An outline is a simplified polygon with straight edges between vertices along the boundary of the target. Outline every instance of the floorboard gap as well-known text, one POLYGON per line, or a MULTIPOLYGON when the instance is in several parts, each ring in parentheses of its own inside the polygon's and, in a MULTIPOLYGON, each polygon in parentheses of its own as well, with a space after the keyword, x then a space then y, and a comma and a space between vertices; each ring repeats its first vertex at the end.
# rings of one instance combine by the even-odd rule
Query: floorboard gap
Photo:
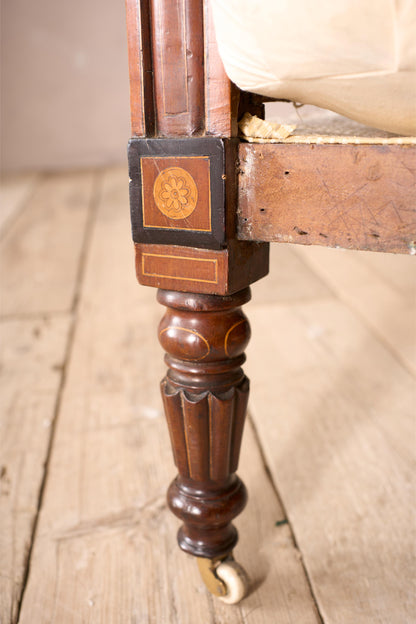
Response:
POLYGON ((300 556, 300 560, 311 595, 320 623, 325 624, 312 584, 309 574, 304 561, 303 555, 298 545, 295 534, 283 501, 280 495, 276 484, 274 480, 266 458, 255 422, 251 414, 248 412, 248 420, 253 432, 255 441, 256 441, 264 468, 266 476, 279 503, 283 511, 284 516, 284 520, 278 521, 275 526, 288 525, 293 543, 300 556))
POLYGON ((40 184, 44 181, 46 177, 45 173, 41 174, 38 174, 36 181, 34 182, 32 186, 23 199, 13 212, 6 219, 2 224, 0 228, 0 243, 5 237, 11 228, 14 224, 22 215, 24 211, 26 206, 30 201, 34 195, 36 190, 40 184))
POLYGON ((57 394, 53 417, 50 429, 50 434, 46 456, 43 477, 40 486, 36 514, 33 522, 33 526, 28 550, 20 597, 17 607, 16 623, 19 623, 21 610, 29 575, 31 558, 34 544, 47 481, 48 471, 59 414, 62 402, 63 392, 65 387, 68 367, 71 357, 78 317, 78 311, 79 301, 87 263, 88 252, 96 217, 101 194, 103 173, 98 171, 94 177, 93 181, 89 211, 89 215, 86 223, 79 261, 77 275, 75 290, 71 309, 72 315, 65 352, 64 361, 60 382, 57 394))

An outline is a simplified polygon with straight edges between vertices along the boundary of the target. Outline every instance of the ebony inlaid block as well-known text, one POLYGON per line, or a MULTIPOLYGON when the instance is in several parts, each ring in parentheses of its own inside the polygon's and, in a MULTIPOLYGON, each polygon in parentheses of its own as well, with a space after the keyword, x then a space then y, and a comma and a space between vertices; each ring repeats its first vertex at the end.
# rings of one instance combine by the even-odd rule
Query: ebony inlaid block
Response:
MULTIPOLYGON (((226 218, 226 207, 225 140, 211 137, 188 139, 130 139, 129 150, 130 199, 133 240, 137 243, 147 243, 190 246, 214 249, 220 249, 225 246, 227 234, 232 237, 235 232, 226 232, 226 223, 230 227, 231 220, 226 218)), ((227 146, 228 154, 231 149, 227 146)))

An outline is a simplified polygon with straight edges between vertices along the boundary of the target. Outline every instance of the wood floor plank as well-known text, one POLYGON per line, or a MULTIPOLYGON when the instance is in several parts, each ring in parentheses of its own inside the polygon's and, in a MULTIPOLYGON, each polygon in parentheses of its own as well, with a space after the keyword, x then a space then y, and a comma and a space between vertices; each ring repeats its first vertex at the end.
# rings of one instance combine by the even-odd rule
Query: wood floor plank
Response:
POLYGON ((36 182, 39 178, 39 174, 35 173, 23 173, 21 174, 11 174, 2 176, 0 184, 0 235, 5 228, 19 212, 27 198, 33 189, 36 182))
POLYGON ((294 545, 293 538, 282 509, 270 482, 259 454, 259 450, 250 425, 246 428, 239 473, 246 484, 249 492, 249 501, 246 511, 235 521, 241 537, 235 555, 249 573, 252 585, 252 593, 239 605, 231 608, 218 601, 214 601, 215 624, 242 623, 256 624, 291 623, 317 623, 321 622, 313 601, 302 565, 302 556, 294 545))
POLYGON ((370 267, 373 272, 377 275, 377 278, 387 282, 391 288, 395 289, 403 296, 410 299, 414 305, 416 294, 416 257, 409 255, 395 255, 384 253, 375 253, 357 252, 359 260, 370 267))
POLYGON ((1 315, 8 316, 64 312, 70 310, 73 301, 80 255, 93 192, 93 181, 94 175, 91 171, 78 173, 56 174, 44 177, 39 182, 24 208, 5 233, 0 252, 0 261, 1 315))
POLYGON ((39 494, 42 481, 59 385, 61 377, 70 320, 67 314, 55 319, 40 318, 23 321, 4 321, 0 323, 0 489, 0 622, 7 624, 15 621, 25 573, 33 526, 37 513, 39 494))
POLYGON ((415 440, 414 409, 416 398, 414 378, 360 320, 340 301, 329 299, 292 305, 252 306, 250 316, 254 333, 246 367, 252 380, 251 408, 267 461, 293 527, 325 624, 413 623, 415 611, 415 557, 416 529, 412 510, 415 498, 414 459, 415 440))
POLYGON ((382 260, 366 260, 366 256, 379 255, 367 253, 364 258, 357 252, 314 247, 299 249, 295 251, 310 266, 341 300, 358 313, 365 321, 390 348, 403 363, 416 375, 416 259, 411 256, 399 256, 392 254, 381 254, 382 260), (395 284, 390 283, 394 280, 394 275, 397 276, 395 284))
POLYGON ((167 485, 175 474, 168 435, 157 384, 164 372, 162 353, 156 339, 156 329, 163 310, 155 302, 155 290, 136 286, 127 210, 127 179, 124 171, 111 170, 107 175, 89 255, 72 355, 53 448, 45 493, 20 620, 21 624, 55 622, 61 624, 80 622, 183 624, 269 623, 316 624, 319 620, 298 552, 294 545, 287 525, 275 526, 284 520, 282 509, 269 481, 254 437, 249 426, 243 448, 242 475, 250 489, 251 499, 247 510, 238 521, 241 541, 235 555, 245 565, 257 588, 241 606, 226 607, 213 600, 202 585, 194 560, 178 550, 175 537, 178 522, 167 509, 165 498, 167 485))
POLYGON ((297 254, 295 246, 287 244, 283 245, 270 245, 270 270, 269 275, 255 283, 251 286, 253 305, 270 304, 275 302, 309 300, 331 296, 331 289, 304 260, 301 256, 297 254))
POLYGON ((25 578, 34 525, 37 517, 38 507, 61 382, 72 320, 69 310, 72 303, 93 186, 91 173, 58 175, 42 179, 34 174, 6 179, 2 194, 8 217, 0 251, 1 261, 0 285, 3 312, 10 317, 0 322, 1 341, 0 394, 1 398, 0 467, 1 508, 0 517, 0 559, 1 563, 0 622, 15 622, 25 578), (60 314, 50 314, 56 307, 60 314))

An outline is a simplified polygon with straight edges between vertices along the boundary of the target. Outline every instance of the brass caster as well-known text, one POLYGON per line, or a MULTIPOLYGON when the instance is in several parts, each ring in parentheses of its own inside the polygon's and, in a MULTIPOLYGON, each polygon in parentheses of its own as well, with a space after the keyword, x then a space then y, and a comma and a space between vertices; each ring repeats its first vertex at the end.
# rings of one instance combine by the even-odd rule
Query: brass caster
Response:
POLYGON ((197 558, 198 565, 201 576, 208 590, 226 604, 236 604, 242 600, 247 593, 249 582, 247 575, 241 565, 236 562, 231 554, 223 558, 208 559, 206 558, 197 558))

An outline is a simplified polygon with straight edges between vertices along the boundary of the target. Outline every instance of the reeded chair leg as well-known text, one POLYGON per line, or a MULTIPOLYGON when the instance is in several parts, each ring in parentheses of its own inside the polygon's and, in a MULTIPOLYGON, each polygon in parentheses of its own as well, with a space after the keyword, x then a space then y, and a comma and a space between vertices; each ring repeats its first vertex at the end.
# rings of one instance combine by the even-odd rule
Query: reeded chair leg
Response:
POLYGON ((240 306, 250 300, 250 289, 247 288, 233 295, 225 296, 184 293, 162 290, 158 290, 158 301, 168 308, 159 326, 159 339, 166 352, 167 374, 161 384, 162 394, 178 475, 169 488, 168 499, 170 510, 184 522, 178 533, 179 546, 185 551, 202 559, 199 568, 210 591, 224 598, 226 602, 236 602, 245 594, 247 581, 243 571, 232 559, 232 550, 239 538, 231 520, 245 507, 247 496, 245 486, 236 474, 249 392, 249 382, 241 367, 245 359, 244 350, 250 337, 250 326, 240 306))
POLYGON ((263 106, 258 96, 239 91, 226 75, 216 44, 211 3, 207 0, 126 0, 130 82, 132 138, 129 143, 130 204, 138 281, 143 285, 160 288, 158 299, 168 308, 160 327, 160 341, 167 354, 168 373, 162 383, 162 393, 178 475, 170 487, 168 497, 170 508, 183 522, 178 537, 181 548, 197 557, 202 575, 210 591, 228 602, 237 602, 246 588, 245 574, 232 558, 231 552, 237 541, 237 531, 231 522, 246 504, 246 489, 236 473, 246 410, 249 384, 241 368, 250 331, 247 320, 240 308, 250 297, 248 286, 268 274, 268 244, 238 240, 238 177, 241 173, 237 119, 248 111, 262 116, 263 106))

